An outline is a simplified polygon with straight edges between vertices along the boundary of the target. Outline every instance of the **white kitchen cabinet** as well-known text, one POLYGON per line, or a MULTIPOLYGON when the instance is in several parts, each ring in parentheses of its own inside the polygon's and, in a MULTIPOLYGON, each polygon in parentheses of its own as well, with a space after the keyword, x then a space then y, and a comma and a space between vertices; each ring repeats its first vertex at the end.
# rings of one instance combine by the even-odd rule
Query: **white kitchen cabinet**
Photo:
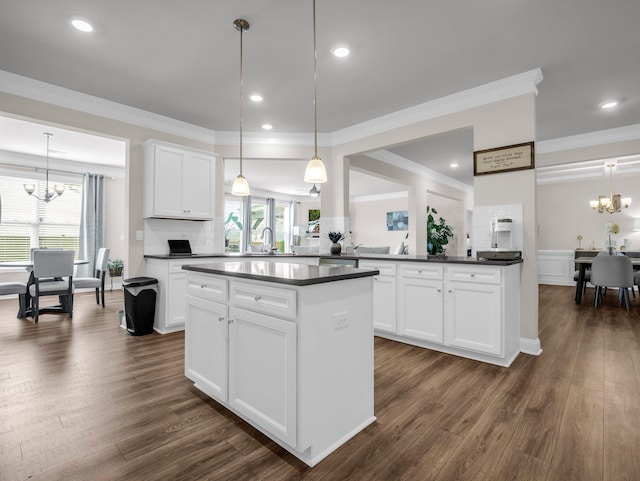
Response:
POLYGON ((228 398, 228 306, 199 297, 187 296, 187 324, 185 332, 185 375, 196 383, 199 389, 222 402, 226 402, 228 398))
POLYGON ((215 183, 215 156, 207 153, 156 141, 150 141, 144 145, 144 162, 143 209, 145 218, 162 218, 196 220, 213 220, 213 187, 215 183))
POLYGON ((398 281, 398 334, 404 336, 440 343, 443 341, 443 298, 442 291, 444 283, 440 280, 436 280, 400 277, 398 281))
POLYGON ((309 465, 313 466, 375 420, 373 398, 373 328, 371 323, 372 279, 367 277, 318 281, 318 276, 330 279, 332 275, 302 264, 294 269, 273 268, 268 261, 257 260, 238 266, 237 261, 187 269, 187 317, 185 339, 185 373, 197 387, 309 465), (293 280, 305 283, 271 282, 260 279, 293 280), (223 293, 214 286, 226 282, 227 288, 223 293), (226 320, 220 321, 227 307, 226 320), (219 345, 224 338, 227 345, 219 345), (243 275, 237 276, 239 267, 243 275), (215 369, 210 363, 219 364, 215 369))
POLYGON ((380 274, 374 277, 373 288, 373 325, 374 329, 386 332, 391 332, 395 333, 397 328, 396 297, 397 282, 396 279, 396 264, 390 262, 367 260, 361 260, 358 268, 373 269, 379 270, 380 274))
POLYGON ((186 272, 182 270, 182 265, 200 265, 210 263, 215 259, 192 259, 188 258, 177 260, 146 258, 146 275, 158 279, 158 293, 156 303, 156 310, 154 322, 154 330, 162 334, 183 330, 185 325, 185 298, 187 294, 194 295, 194 289, 202 289, 208 292, 210 300, 226 300, 226 285, 213 285, 211 280, 201 283, 205 287, 200 287, 200 284, 193 286, 188 286, 186 272))
POLYGON ((375 334, 381 337, 500 365, 509 366, 520 350, 519 327, 520 320, 519 303, 520 287, 519 264, 505 266, 459 263, 409 262, 398 261, 397 266, 397 290, 396 299, 397 325, 395 331, 375 325, 375 334))
POLYGON ((266 431, 292 446, 297 445, 297 379, 297 352, 296 323, 242 309, 231 307, 229 319, 229 403, 232 407, 266 431))
POLYGON ((500 285, 454 281, 446 282, 445 323, 445 343, 448 345, 496 355, 503 355, 502 335, 503 331, 502 322, 502 289, 500 285))

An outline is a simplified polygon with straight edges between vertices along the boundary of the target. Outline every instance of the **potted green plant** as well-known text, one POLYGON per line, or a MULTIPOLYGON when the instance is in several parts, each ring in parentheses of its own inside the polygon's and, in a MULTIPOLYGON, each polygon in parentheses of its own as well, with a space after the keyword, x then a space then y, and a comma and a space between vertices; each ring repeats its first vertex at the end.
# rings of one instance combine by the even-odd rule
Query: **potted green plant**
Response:
POLYGON ((436 210, 427 206, 427 248, 428 254, 435 255, 443 255, 445 251, 444 246, 448 244, 448 239, 453 237, 453 233, 451 227, 447 225, 445 219, 439 216, 437 222, 433 214, 437 214, 436 210))
POLYGON ((344 234, 338 231, 336 232, 328 232, 327 236, 332 243, 330 250, 331 255, 339 255, 341 252, 341 246, 340 241, 346 238, 344 234))
POLYGON ((107 266, 110 276, 121 276, 123 271, 124 265, 123 261, 120 259, 109 259, 107 266))

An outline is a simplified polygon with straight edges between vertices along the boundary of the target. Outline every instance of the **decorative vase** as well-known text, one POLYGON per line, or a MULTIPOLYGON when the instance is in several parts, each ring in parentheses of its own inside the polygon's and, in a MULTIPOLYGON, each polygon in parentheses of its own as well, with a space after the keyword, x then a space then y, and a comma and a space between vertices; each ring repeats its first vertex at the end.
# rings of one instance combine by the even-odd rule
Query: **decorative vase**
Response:
POLYGON ((332 243, 330 249, 331 256, 332 255, 340 255, 341 253, 341 244, 339 243, 332 243))

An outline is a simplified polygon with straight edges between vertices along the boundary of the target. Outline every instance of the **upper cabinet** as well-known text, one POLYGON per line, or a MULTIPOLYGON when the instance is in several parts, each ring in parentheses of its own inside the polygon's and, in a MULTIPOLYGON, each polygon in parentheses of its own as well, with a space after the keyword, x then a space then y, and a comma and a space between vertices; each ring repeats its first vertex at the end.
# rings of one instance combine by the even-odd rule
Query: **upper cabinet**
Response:
POLYGON ((215 155, 170 144, 154 141, 148 141, 144 147, 144 218, 162 218, 196 220, 212 220, 214 216, 213 201, 213 190, 215 178, 215 155))

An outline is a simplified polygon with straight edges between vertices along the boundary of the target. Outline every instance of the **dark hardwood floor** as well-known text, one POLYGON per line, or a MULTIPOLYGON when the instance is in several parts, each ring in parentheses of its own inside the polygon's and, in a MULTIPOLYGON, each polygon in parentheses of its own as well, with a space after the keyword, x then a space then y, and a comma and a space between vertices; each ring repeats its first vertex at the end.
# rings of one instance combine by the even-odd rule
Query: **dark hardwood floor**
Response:
POLYGON ((122 306, 122 292, 107 293, 106 310, 96 305, 93 294, 77 294, 73 321, 59 315, 43 315, 38 324, 15 318, 17 299, 0 300, 0 480, 133 480, 140 481, 163 480, 439 480, 547 480, 551 481, 640 480, 640 298, 633 299, 630 314, 617 306, 614 294, 606 296, 605 305, 594 310, 590 290, 583 306, 574 305, 572 288, 540 286, 540 337, 544 351, 540 357, 522 355, 507 369, 375 338, 375 410, 378 420, 312 469, 195 389, 183 374, 183 333, 132 337, 118 327, 117 311, 122 306))

